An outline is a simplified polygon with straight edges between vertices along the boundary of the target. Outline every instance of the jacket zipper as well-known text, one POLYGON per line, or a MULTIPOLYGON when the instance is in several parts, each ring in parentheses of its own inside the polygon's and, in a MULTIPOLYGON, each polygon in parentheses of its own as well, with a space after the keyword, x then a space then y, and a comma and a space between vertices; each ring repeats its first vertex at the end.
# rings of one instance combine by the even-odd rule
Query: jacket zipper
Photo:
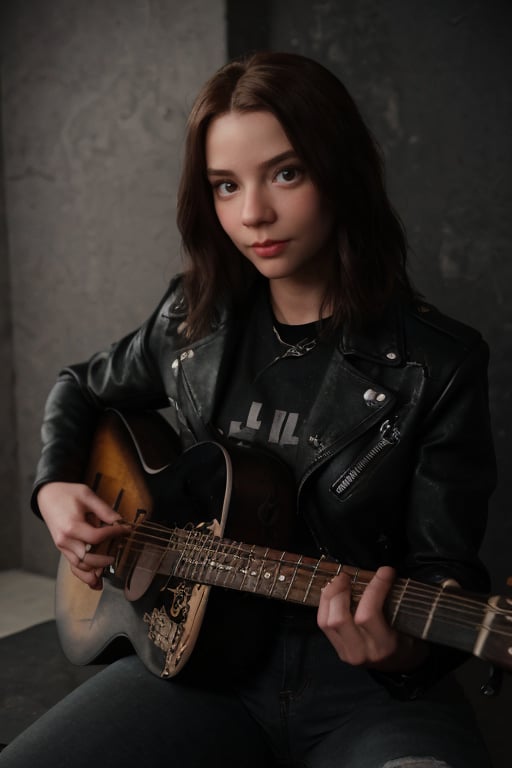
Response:
POLYGON ((380 430, 380 437, 377 443, 370 448, 368 452, 359 457, 354 465, 337 479, 330 488, 331 492, 339 498, 352 486, 375 460, 379 456, 390 447, 396 445, 399 441, 401 436, 400 431, 396 424, 388 419, 382 423, 380 430))

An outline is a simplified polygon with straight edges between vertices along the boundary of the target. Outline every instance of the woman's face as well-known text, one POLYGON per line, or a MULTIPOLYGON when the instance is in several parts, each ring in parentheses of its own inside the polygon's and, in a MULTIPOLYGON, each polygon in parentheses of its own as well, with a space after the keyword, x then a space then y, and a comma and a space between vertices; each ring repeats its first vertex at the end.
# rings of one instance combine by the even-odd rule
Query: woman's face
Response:
POLYGON ((228 112, 214 119, 208 129, 206 139, 207 174, 213 191, 214 206, 221 226, 240 252, 269 280, 282 280, 319 285, 328 281, 334 251, 334 221, 329 209, 294 150, 279 121, 269 111, 246 112, 228 112))

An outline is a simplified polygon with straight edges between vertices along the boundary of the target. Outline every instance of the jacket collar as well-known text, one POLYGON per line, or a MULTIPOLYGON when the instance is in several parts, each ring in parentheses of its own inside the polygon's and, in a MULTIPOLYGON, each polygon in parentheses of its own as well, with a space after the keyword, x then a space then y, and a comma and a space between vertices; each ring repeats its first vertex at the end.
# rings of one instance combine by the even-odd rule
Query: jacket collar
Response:
POLYGON ((399 301, 394 301, 379 318, 366 328, 361 330, 355 330, 343 334, 340 343, 341 352, 345 355, 353 355, 386 366, 397 367, 403 364, 406 354, 405 350, 403 309, 399 301))
MULTIPOLYGON (((349 365, 348 369, 343 359, 358 358, 391 368, 398 368, 405 360, 405 349, 403 325, 403 312, 399 303, 395 303, 370 327, 341 336, 338 350, 334 354, 324 384, 327 391, 320 393, 311 412, 312 433, 308 453, 312 450, 322 453, 326 447, 338 441, 342 420, 345 439, 351 433, 370 426, 389 412, 395 401, 393 394, 375 383, 373 379, 349 365), (344 392, 351 395, 345 398, 348 409, 341 419, 339 404, 336 410, 337 418, 324 414, 325 402, 332 403, 332 393, 339 390, 340 381, 344 381, 344 392), (330 420, 332 429, 328 429, 329 435, 326 440, 325 429, 330 420), (315 446, 315 437, 318 433, 319 441, 315 446), (367 399, 375 394, 373 403, 367 399)), ((216 402, 229 368, 240 325, 233 322, 233 316, 228 308, 220 308, 217 322, 210 335, 193 344, 180 355, 181 382, 196 414, 188 414, 195 423, 196 433, 211 423, 216 402)))

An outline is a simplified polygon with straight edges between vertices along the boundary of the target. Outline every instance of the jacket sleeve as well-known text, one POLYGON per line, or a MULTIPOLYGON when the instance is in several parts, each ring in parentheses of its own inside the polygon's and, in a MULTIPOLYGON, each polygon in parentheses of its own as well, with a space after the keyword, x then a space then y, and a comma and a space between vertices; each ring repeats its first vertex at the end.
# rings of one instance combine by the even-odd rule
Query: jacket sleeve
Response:
POLYGON ((404 571, 415 578, 435 583, 452 578, 468 589, 485 592, 489 589, 488 576, 478 557, 487 522, 488 499, 496 484, 496 465, 489 413, 487 376, 488 346, 480 339, 469 350, 441 387, 424 420, 418 443, 418 454, 410 488, 407 523, 408 554, 404 564, 404 571))
POLYGON ((89 361, 63 368, 46 401, 41 431, 42 449, 36 472, 31 502, 32 509, 38 516, 37 493, 43 484, 54 481, 80 482, 83 477, 94 432, 101 412, 108 407, 123 409, 158 409, 169 405, 154 346, 161 343, 159 329, 165 305, 168 301, 172 286, 147 322, 106 350, 95 354, 89 361))
MULTIPOLYGON (((484 593, 489 590, 489 576, 478 556, 486 525, 488 500, 496 481, 495 457, 489 416, 487 375, 488 347, 481 339, 468 353, 452 374, 429 410, 420 438, 418 458, 411 486, 407 531, 408 551, 403 570, 408 575, 427 582, 440 583, 449 578, 455 579, 463 588, 484 593)), ((398 699, 414 699, 468 658, 467 653, 432 643, 429 658, 421 667, 409 674, 371 673, 398 699)))

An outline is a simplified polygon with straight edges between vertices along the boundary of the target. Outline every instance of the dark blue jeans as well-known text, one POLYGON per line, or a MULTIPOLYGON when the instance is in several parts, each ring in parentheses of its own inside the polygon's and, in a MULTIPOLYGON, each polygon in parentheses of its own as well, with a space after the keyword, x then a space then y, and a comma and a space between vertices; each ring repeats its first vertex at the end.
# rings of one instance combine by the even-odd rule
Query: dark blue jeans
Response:
MULTIPOLYGON (((322 768, 489 768, 489 760, 472 718, 463 701, 453 702, 454 691, 411 702, 397 702, 364 670, 341 663, 323 635, 315 626, 284 620, 262 668, 241 672, 233 684, 225 688, 203 676, 200 684, 189 681, 185 675, 166 682, 148 673, 136 657, 127 657, 108 666, 59 703, 6 748, 0 756, 0 768, 70 768, 164 766, 199 768, 218 765, 224 768, 274 768, 278 766, 322 768)), ((218 662, 212 658, 212 670, 218 662)))

